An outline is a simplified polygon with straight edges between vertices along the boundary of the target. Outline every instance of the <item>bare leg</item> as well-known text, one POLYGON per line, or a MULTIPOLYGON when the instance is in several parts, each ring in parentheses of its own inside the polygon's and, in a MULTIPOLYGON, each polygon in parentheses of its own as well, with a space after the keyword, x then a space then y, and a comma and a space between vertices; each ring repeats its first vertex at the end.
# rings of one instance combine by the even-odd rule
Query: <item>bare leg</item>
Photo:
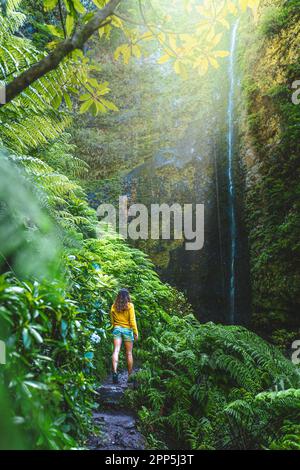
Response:
POLYGON ((132 355, 133 347, 133 342, 129 341, 126 341, 125 343, 126 355, 128 371, 128 375, 130 375, 132 373, 133 369, 133 353, 132 355))
POLYGON ((118 363, 119 359, 119 355, 122 343, 122 338, 114 338, 114 349, 112 357, 112 364, 113 372, 116 373, 117 371, 118 363))

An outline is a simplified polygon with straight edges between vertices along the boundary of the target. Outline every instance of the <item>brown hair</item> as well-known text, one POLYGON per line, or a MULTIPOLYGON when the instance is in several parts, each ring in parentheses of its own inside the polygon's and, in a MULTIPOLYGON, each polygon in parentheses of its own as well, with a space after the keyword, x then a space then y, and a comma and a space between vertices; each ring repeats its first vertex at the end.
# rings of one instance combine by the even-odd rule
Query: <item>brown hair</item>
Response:
POLYGON ((128 308, 128 305, 131 301, 130 295, 127 289, 121 289, 118 294, 114 303, 114 306, 118 312, 124 311, 125 310, 128 308))

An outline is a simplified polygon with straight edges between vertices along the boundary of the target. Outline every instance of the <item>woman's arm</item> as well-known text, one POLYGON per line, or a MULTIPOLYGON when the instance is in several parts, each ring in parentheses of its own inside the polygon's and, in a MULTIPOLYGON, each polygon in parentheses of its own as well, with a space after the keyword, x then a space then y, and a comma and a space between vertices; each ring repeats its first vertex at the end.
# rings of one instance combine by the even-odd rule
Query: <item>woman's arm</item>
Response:
POLYGON ((135 336, 138 337, 138 331, 135 314, 134 307, 132 303, 129 310, 130 320, 130 325, 132 329, 135 336))

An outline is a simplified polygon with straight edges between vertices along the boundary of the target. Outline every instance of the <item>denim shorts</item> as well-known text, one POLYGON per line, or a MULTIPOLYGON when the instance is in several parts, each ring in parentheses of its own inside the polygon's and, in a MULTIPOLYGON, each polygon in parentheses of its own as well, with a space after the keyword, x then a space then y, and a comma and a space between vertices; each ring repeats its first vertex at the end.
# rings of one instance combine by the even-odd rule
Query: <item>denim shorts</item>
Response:
POLYGON ((134 335, 132 330, 128 328, 125 328, 120 326, 116 326, 113 330, 113 337, 116 338, 121 338, 126 342, 133 342, 134 340, 134 335))

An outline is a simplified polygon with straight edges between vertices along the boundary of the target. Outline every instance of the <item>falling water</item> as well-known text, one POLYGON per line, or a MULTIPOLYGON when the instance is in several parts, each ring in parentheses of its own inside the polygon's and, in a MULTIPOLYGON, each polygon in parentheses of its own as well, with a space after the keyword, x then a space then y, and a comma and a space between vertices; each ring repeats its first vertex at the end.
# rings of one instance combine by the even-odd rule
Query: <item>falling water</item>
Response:
POLYGON ((236 290, 235 267, 237 251, 237 229, 236 224, 235 201, 234 170, 234 109, 235 76, 235 59, 237 36, 239 21, 237 21, 232 29, 230 51, 229 76, 230 87, 228 105, 228 171, 229 193, 229 213, 230 235, 230 293, 229 316, 231 325, 235 323, 235 306, 236 290))

